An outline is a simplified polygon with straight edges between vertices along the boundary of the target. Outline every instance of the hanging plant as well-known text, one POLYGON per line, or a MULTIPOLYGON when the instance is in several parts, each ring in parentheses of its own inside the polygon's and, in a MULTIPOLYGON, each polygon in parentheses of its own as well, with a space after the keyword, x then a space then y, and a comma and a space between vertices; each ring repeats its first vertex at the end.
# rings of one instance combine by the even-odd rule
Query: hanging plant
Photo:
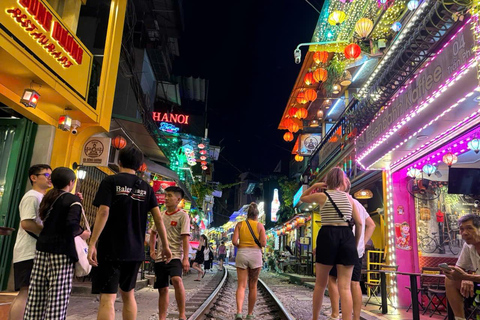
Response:
POLYGON ((332 92, 333 86, 335 84, 339 82, 347 65, 347 61, 345 60, 339 60, 338 55, 335 55, 335 56, 330 62, 329 66, 327 66, 328 78, 324 83, 324 87, 327 92, 332 92))

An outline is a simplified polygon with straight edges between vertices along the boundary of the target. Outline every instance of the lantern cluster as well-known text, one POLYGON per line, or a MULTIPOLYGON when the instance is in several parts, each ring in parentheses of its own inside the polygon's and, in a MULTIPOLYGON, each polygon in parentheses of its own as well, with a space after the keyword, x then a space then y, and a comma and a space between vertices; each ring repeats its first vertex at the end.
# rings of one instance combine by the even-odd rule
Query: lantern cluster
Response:
POLYGON ((313 59, 316 64, 326 64, 326 63, 328 59, 328 52, 324 51, 316 51, 313 55, 313 59))
POLYGON ((196 160, 193 148, 191 146, 187 145, 185 146, 184 147, 184 152, 187 159, 187 163, 191 166, 195 166, 196 164, 196 160))

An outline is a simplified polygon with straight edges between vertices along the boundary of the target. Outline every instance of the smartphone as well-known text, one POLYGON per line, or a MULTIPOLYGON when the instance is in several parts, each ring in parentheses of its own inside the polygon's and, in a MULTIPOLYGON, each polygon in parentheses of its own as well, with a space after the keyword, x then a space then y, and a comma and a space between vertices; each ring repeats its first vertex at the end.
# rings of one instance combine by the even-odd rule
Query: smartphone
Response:
POLYGON ((451 269, 448 265, 447 263, 441 263, 437 266, 440 268, 448 270, 452 270, 451 269))

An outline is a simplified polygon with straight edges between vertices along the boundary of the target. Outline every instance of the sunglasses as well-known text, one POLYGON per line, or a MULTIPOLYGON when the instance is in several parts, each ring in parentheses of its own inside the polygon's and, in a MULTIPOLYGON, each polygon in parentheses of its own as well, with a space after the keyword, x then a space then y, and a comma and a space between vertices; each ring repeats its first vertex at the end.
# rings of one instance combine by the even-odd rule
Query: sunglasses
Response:
POLYGON ((51 174, 49 173, 42 173, 38 174, 34 174, 37 176, 42 175, 46 177, 47 179, 50 178, 51 178, 51 174))

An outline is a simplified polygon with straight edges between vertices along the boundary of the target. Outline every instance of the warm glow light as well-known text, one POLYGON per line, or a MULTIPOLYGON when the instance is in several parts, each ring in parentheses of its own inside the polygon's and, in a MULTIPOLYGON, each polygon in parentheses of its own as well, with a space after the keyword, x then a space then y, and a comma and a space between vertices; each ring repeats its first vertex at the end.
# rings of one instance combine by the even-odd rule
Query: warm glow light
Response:
POLYGON ((112 141, 112 145, 115 149, 119 150, 123 149, 127 145, 127 141, 121 136, 116 136, 112 141))
POLYGON ((296 114, 296 118, 301 119, 299 120, 304 119, 308 116, 308 112, 307 109, 303 108, 302 108, 298 109, 298 110, 296 114))
POLYGON ((322 68, 319 68, 314 71, 313 76, 315 81, 321 83, 326 81, 328 77, 328 73, 326 69, 322 68))
POLYGON ((315 101, 317 98, 317 94, 316 90, 312 89, 308 89, 307 91, 306 89, 305 96, 308 101, 315 101))
POLYGON ((313 59, 316 64, 320 64, 320 63, 324 64, 327 62, 328 58, 328 52, 324 51, 316 51, 313 55, 313 59))
POLYGON ((300 155, 296 154, 298 155, 295 155, 294 160, 295 158, 295 161, 299 162, 303 161, 304 157, 300 155))
POLYGON ((32 89, 25 89, 21 99, 20 102, 21 103, 27 107, 34 108, 36 108, 40 95, 39 93, 32 89))
POLYGON ((374 25, 372 20, 367 18, 360 18, 355 25, 355 31, 358 35, 361 38, 365 38, 369 35, 373 28, 373 24, 374 25))
POLYGON ((306 104, 308 101, 305 96, 305 93, 303 92, 299 92, 297 95, 296 99, 298 103, 302 104, 306 104))
POLYGON ((293 118, 293 116, 294 118, 298 110, 296 107, 291 107, 288 111, 288 115, 293 118))
POLYGON ((292 141, 294 138, 293 133, 289 132, 286 132, 283 137, 284 140, 288 142, 292 141))
POLYGON ((345 47, 344 52, 346 58, 352 60, 353 60, 359 57, 361 53, 361 49, 359 45, 352 43, 345 47))
POLYGON ((454 154, 452 152, 448 152, 448 153, 444 155, 442 159, 445 164, 447 164, 448 167, 450 167, 458 161, 458 157, 454 154))
POLYGON ((58 124, 58 128, 62 130, 63 131, 70 131, 72 122, 72 118, 67 115, 61 115, 59 118, 58 124))
POLYGON ((328 18, 328 22, 332 25, 339 25, 345 21, 346 15, 343 11, 338 11, 338 10, 331 13, 328 18))

